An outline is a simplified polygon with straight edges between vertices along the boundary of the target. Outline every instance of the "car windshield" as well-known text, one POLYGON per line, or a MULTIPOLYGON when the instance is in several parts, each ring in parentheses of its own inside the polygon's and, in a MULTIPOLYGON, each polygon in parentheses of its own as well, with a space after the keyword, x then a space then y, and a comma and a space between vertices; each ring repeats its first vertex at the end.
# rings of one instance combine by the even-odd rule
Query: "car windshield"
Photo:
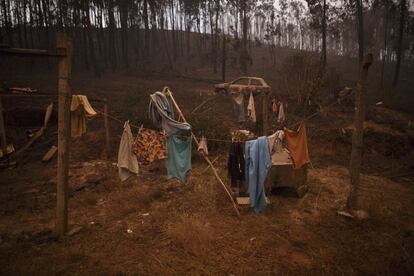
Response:
POLYGON ((251 85, 259 86, 263 86, 262 82, 258 79, 251 79, 251 85))
POLYGON ((233 81, 232 84, 241 85, 248 85, 248 79, 246 78, 240 78, 238 79, 233 81))

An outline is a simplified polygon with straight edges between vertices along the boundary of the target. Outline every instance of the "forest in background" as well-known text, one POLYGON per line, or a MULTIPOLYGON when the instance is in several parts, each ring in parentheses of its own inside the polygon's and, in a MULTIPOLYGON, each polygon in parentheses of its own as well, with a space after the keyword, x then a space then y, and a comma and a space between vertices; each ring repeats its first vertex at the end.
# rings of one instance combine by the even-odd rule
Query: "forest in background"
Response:
POLYGON ((209 65, 214 73, 224 71, 220 75, 225 78, 226 61, 246 75, 255 60, 252 53, 255 47, 265 47, 268 57, 266 61, 271 69, 278 61, 278 49, 285 48, 320 54, 320 66, 323 70, 329 62, 326 56, 333 55, 362 58, 364 53, 371 52, 375 61, 382 63, 381 78, 382 83, 385 63, 392 63, 394 67, 392 86, 397 87, 401 64, 412 62, 414 54, 414 17, 411 0, 266 0, 260 1, 242 0, 50 0, 3 0, 0 9, 1 28, 0 43, 4 46, 49 49, 54 49, 56 32, 63 31, 72 35, 74 42, 74 71, 91 70, 98 76, 105 72, 145 72, 175 70, 180 71, 180 63, 196 62, 209 65))
POLYGON ((0 104, 5 121, 5 138, 16 150, 0 174, 0 274, 172 274, 246 274, 369 275, 373 274, 410 275, 414 265, 414 173, 414 123, 413 0, 285 0, 263 1, 101 0, 0 0, 0 51, 0 104), (245 126, 259 135, 264 126, 263 116, 269 115, 269 133, 284 128, 295 129, 299 122, 306 121, 306 133, 311 161, 306 179, 308 191, 302 198, 296 198, 294 191, 273 189, 266 194, 271 202, 266 212, 258 216, 247 207, 240 206, 241 219, 237 217, 221 186, 226 187, 231 130, 241 128, 233 112, 231 96, 213 92, 213 83, 238 77, 243 74, 263 77, 272 89, 270 95, 256 97, 257 122, 245 126), (209 166, 192 150, 192 170, 185 185, 169 178, 162 161, 157 165, 139 164, 139 175, 123 183, 119 181, 117 159, 124 122, 128 119, 134 134, 142 127, 154 130, 154 125, 147 112, 151 94, 167 85, 173 91, 175 100, 190 124, 195 137, 208 137, 209 166), (71 94, 87 95, 98 115, 89 121, 84 137, 70 139, 69 102, 71 94), (41 51, 8 51, 7 47, 48 49, 55 57, 56 39, 63 31, 72 38, 74 47, 73 68, 67 71, 71 50, 65 58, 48 57, 41 51), (271 104, 271 99, 283 103, 286 120, 281 123, 271 104), (45 108, 53 102, 53 111, 47 129, 44 124, 45 108), (58 155, 46 162, 41 161, 52 148, 58 155), (22 88, 31 88, 29 95, 15 94, 22 88), (7 54, 37 52, 43 56, 7 54), (59 226, 60 238, 52 229, 59 226))

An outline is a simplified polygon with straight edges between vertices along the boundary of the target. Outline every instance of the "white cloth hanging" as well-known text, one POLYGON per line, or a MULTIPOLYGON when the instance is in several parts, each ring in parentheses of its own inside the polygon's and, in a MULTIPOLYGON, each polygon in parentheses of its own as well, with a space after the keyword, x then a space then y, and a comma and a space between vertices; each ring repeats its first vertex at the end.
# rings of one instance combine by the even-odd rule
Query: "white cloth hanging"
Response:
POLYGON ((284 138, 284 131, 282 130, 278 130, 273 134, 267 137, 268 139, 269 150, 271 154, 275 152, 277 153, 281 151, 283 147, 282 146, 282 142, 284 138))
POLYGON ((253 122, 256 122, 256 118, 255 107, 254 98, 252 93, 251 91, 250 95, 247 108, 248 114, 248 119, 253 122))
POLYGON ((138 161, 133 149, 134 141, 128 120, 124 124, 124 130, 121 139, 118 154, 118 164, 117 164, 121 181, 126 181, 131 175, 137 175, 139 171, 138 161))
POLYGON ((278 117, 278 122, 281 123, 285 121, 285 119, 284 104, 282 103, 280 103, 278 117))
POLYGON ((208 156, 208 151, 207 142, 206 138, 203 137, 203 139, 202 137, 199 143, 199 146, 197 150, 200 152, 204 152, 204 154, 208 156))

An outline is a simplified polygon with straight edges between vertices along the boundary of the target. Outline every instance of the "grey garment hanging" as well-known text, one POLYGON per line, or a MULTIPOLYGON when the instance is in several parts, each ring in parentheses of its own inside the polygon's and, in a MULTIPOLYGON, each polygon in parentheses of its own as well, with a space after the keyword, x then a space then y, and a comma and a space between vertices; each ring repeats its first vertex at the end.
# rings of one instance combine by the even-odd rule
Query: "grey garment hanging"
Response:
POLYGON ((191 131, 191 125, 186 122, 180 122, 174 119, 174 115, 173 110, 169 101, 165 94, 158 91, 150 95, 151 100, 149 106, 149 115, 154 124, 157 128, 165 130, 168 136, 177 134, 181 132, 191 131))
POLYGON ((245 118, 244 95, 243 93, 233 93, 232 96, 233 110, 235 114, 237 117, 239 123, 241 122, 245 122, 245 118))

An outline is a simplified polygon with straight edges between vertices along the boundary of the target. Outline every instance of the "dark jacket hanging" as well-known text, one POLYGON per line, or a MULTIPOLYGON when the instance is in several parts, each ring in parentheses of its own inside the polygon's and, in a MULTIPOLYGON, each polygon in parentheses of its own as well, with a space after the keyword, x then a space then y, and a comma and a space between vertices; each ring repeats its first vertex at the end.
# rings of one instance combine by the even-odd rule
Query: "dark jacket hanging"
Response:
POLYGON ((229 176, 231 179, 231 183, 233 186, 237 185, 237 180, 242 181, 244 181, 245 177, 245 166, 244 153, 243 144, 240 142, 233 142, 231 145, 229 152, 228 161, 228 170, 229 176))

